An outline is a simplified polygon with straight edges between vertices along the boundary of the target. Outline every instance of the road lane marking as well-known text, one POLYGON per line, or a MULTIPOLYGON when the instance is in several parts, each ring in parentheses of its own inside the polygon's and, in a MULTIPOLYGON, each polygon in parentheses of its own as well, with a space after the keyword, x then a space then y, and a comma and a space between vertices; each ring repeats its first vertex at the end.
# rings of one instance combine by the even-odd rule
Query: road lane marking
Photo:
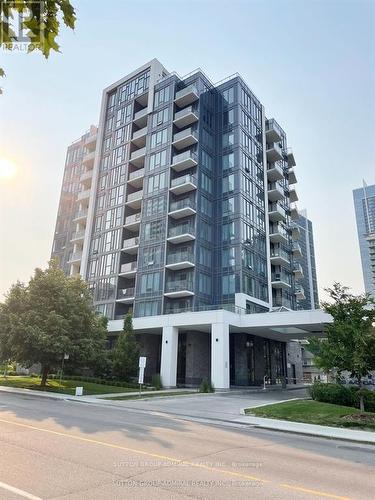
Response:
POLYGON ((349 497, 338 496, 318 490, 314 490, 296 486, 283 483, 281 483, 278 485, 284 488, 296 491, 307 493, 314 495, 321 496, 328 498, 339 500, 350 500, 349 497))
POLYGON ((2 488, 30 500, 42 500, 41 498, 27 492, 7 484, 0 481, 0 488, 2 488))
MULTIPOLYGON (((270 483, 272 481, 224 469, 220 469, 197 463, 149 452, 142 450, 134 449, 123 446, 83 437, 39 427, 7 420, 3 419, 0 419, 1 422, 17 426, 68 438, 79 441, 98 445, 113 449, 117 449, 154 458, 165 460, 177 464, 187 465, 198 468, 207 470, 212 472, 216 472, 249 480, 257 481, 263 483, 270 483)), ((351 500, 350 497, 344 497, 329 493, 283 483, 274 483, 280 488, 284 488, 323 497, 330 498, 336 500, 351 500)))

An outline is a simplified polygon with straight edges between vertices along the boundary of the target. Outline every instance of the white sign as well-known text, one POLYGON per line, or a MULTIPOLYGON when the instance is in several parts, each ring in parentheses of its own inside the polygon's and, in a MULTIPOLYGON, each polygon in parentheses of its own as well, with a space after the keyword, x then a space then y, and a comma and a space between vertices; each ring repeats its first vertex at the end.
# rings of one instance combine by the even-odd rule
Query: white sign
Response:
POLYGON ((138 382, 139 384, 143 384, 144 382, 144 367, 140 367, 139 370, 139 375, 138 382))
POLYGON ((83 394, 83 387, 76 387, 75 390, 75 396, 82 396, 83 394))
POLYGON ((139 357, 139 368, 145 368, 146 366, 146 359, 148 358, 144 357, 139 357))
POLYGON ((64 360, 69 360, 69 354, 64 354, 64 360))

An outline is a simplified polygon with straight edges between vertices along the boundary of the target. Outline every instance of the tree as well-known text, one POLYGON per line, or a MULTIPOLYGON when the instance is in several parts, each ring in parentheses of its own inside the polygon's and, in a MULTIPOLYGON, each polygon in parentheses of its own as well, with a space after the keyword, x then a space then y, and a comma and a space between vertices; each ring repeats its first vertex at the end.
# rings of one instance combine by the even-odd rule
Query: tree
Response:
MULTIPOLYGON (((76 19, 75 10, 69 0, 43 0, 39 1, 31 0, 0 0, 0 42, 4 48, 11 50, 14 48, 14 44, 19 41, 16 33, 16 26, 18 30, 25 30, 28 40, 28 52, 39 50, 43 54, 45 58, 48 58, 51 50, 58 52, 61 51, 56 39, 60 31, 60 19, 69 29, 74 29, 76 19)), ((4 70, 0 67, 0 78, 5 76, 4 70)))
MULTIPOLYGON (((357 378, 360 387, 362 387, 362 377, 366 376, 370 371, 375 369, 375 331, 374 327, 375 315, 375 300, 368 295, 356 295, 349 293, 349 289, 335 282, 332 288, 326 289, 332 301, 322 303, 323 310, 332 316, 334 322, 326 326, 326 339, 312 341, 312 350, 316 355, 316 364, 327 371, 334 369, 340 374, 344 371, 349 371, 352 377, 357 378)), ((360 392, 360 410, 364 411, 363 397, 360 392)))
POLYGON ((120 333, 113 352, 113 372, 120 380, 129 381, 138 374, 139 348, 133 329, 132 316, 129 312, 124 319, 123 331, 120 333))
POLYGON ((70 355, 68 363, 70 367, 86 366, 94 363, 96 358, 100 356, 105 346, 107 332, 106 327, 106 319, 101 317, 94 311, 90 292, 86 283, 79 277, 66 277, 63 272, 53 260, 46 270, 36 269, 27 286, 19 282, 11 287, 1 308, 0 337, 1 350, 5 350, 12 360, 27 366, 41 362, 42 370, 41 386, 44 387, 50 370, 60 368, 64 354, 70 355))

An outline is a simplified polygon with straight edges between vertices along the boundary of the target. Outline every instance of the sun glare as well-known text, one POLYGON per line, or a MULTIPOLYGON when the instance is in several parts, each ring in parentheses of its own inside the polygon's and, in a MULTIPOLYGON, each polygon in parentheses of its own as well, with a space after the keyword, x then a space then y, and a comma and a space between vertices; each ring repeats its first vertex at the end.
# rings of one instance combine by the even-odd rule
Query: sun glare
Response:
POLYGON ((3 178, 10 178, 15 176, 16 172, 16 168, 14 164, 8 160, 0 158, 0 179, 3 178))

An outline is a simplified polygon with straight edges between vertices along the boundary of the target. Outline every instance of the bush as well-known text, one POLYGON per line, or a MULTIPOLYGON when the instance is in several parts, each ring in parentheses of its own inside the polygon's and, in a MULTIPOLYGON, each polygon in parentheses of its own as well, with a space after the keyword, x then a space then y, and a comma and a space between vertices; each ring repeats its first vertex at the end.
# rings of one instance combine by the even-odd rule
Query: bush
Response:
POLYGON ((204 393, 213 393, 214 391, 214 387, 212 383, 206 378, 202 379, 199 389, 199 392, 204 393))
POLYGON ((154 374, 152 377, 151 382, 151 386, 152 386, 157 390, 161 390, 163 386, 162 387, 162 382, 160 374, 154 374))
POLYGON ((364 397, 364 401, 365 411, 371 412, 375 412, 375 392, 365 389, 361 389, 357 386, 352 386, 346 387, 339 384, 326 384, 319 382, 315 382, 309 389, 312 399, 322 402, 359 408, 359 401, 361 393, 364 397))

